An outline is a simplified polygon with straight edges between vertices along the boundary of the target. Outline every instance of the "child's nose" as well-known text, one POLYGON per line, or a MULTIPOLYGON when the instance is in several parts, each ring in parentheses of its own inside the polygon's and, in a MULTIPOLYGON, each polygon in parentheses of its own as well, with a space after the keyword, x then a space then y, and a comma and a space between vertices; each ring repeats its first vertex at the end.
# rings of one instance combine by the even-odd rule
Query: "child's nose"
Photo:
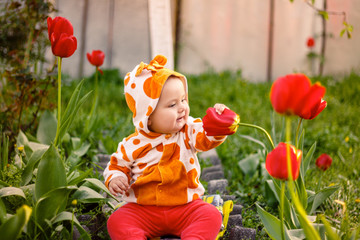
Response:
POLYGON ((181 103, 179 106, 179 112, 183 112, 185 110, 186 106, 186 104, 185 103, 181 103))

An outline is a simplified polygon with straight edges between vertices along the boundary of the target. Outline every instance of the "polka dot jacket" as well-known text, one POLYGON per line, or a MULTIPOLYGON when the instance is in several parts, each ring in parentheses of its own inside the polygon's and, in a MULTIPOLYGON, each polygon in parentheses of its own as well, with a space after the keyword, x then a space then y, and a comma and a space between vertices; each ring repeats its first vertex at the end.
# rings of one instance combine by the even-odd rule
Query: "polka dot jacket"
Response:
POLYGON ((187 93, 187 78, 181 74, 164 67, 166 60, 165 56, 158 55, 148 64, 141 63, 131 72, 126 75, 124 83, 125 97, 128 105, 133 114, 133 122, 135 126, 135 132, 122 140, 119 144, 116 152, 111 155, 111 159, 104 172, 105 185, 108 187, 110 181, 117 176, 122 176, 128 179, 131 185, 130 190, 123 195, 123 200, 144 205, 171 206, 186 204, 200 197, 204 192, 204 188, 199 180, 200 174, 200 167, 196 152, 206 151, 216 147, 222 143, 226 138, 225 136, 207 136, 200 118, 196 119, 189 117, 187 122, 179 132, 172 134, 163 134, 151 132, 147 126, 148 118, 155 108, 160 96, 162 88, 166 80, 171 76, 179 77, 183 82, 187 93))

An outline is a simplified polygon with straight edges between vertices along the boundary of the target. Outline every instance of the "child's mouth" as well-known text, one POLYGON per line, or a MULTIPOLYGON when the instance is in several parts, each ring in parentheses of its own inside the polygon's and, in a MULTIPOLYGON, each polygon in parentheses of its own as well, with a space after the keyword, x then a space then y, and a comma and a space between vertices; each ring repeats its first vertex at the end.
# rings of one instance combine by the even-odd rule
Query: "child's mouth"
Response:
POLYGON ((183 120, 184 118, 184 116, 180 117, 176 120, 179 122, 183 120))

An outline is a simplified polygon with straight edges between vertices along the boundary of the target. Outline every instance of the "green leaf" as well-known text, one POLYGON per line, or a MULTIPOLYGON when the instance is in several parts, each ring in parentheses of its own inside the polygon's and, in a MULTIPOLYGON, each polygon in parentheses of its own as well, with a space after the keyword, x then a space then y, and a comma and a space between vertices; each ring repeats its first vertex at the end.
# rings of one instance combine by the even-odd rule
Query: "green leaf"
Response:
POLYGON ((2 197, 11 196, 15 196, 13 195, 22 197, 25 199, 26 199, 25 195, 22 189, 14 187, 5 187, 0 189, 0 198, 2 197))
POLYGON ((55 147, 52 144, 49 149, 45 152, 40 161, 38 168, 37 176, 35 186, 35 196, 38 201, 41 197, 45 194, 51 190, 60 187, 66 186, 67 183, 66 178, 66 173, 64 165, 62 160, 60 156, 55 147))
POLYGON ((91 168, 86 171, 80 174, 76 171, 74 171, 69 175, 67 179, 68 183, 68 185, 76 185, 81 182, 92 173, 93 169, 92 170, 91 168))
POLYGON ((1 180, 0 181, 0 187, 4 187, 11 186, 9 184, 1 180))
POLYGON ((5 222, 6 218, 6 213, 7 215, 6 208, 6 207, 1 198, 0 199, 0 226, 5 222))
POLYGON ((17 145, 17 147, 24 146, 24 150, 26 154, 26 156, 31 156, 32 152, 33 152, 31 148, 29 146, 29 141, 25 134, 21 131, 19 131, 19 133, 17 137, 16 147, 17 145))
POLYGON ((90 92, 86 94, 81 98, 80 97, 80 93, 85 80, 84 78, 77 86, 74 91, 70 99, 65 111, 61 120, 61 124, 58 137, 55 141, 58 144, 60 144, 63 137, 68 130, 68 129, 71 125, 80 107, 85 101, 89 96, 91 92, 90 92))
MULTIPOLYGON (((282 239, 281 232, 281 221, 277 218, 271 214, 267 212, 256 203, 257 211, 262 222, 264 226, 266 231, 271 238, 276 240, 280 240, 282 239)), ((286 226, 284 226, 285 235, 285 239, 287 240, 291 240, 290 239, 286 226)))
POLYGON ((346 31, 346 29, 342 29, 340 33, 340 37, 342 37, 346 31))
POLYGON ((73 222, 81 234, 80 239, 86 239, 91 240, 91 237, 87 231, 83 228, 78 220, 74 214, 70 212, 64 212, 66 211, 59 213, 53 221, 53 224, 60 222, 67 221, 73 222))
POLYGON ((0 127, 0 137, 2 133, 2 141, 0 141, 0 172, 5 170, 8 163, 9 156, 9 137, 5 135, 2 131, 0 127))
POLYGON ((300 168, 300 173, 303 177, 305 176, 307 171, 309 168, 310 163, 314 153, 315 152, 317 143, 315 141, 307 153, 305 157, 301 163, 300 168))
POLYGON ((39 124, 36 135, 38 141, 41 143, 49 145, 52 143, 55 138, 56 134, 57 124, 57 120, 55 116, 48 110, 46 110, 42 115, 39 121, 39 124))
MULTIPOLYGON (((294 209, 289 200, 287 196, 285 194, 284 203, 284 213, 285 219, 291 228, 295 228, 300 226, 300 224, 294 209)), ((277 181, 279 181, 274 179, 272 180, 267 180, 266 183, 268 186, 273 192, 278 202, 280 203, 280 192, 281 190, 279 185, 277 181)))
POLYGON ((85 186, 81 186, 73 195, 72 198, 78 200, 79 202, 86 203, 95 203, 100 201, 98 200, 107 200, 102 195, 90 188, 85 186))
POLYGON ((91 146, 91 144, 89 143, 83 143, 79 148, 75 149, 72 153, 79 157, 81 157, 85 155, 88 151, 91 146))
POLYGON ((319 192, 314 195, 310 196, 308 199, 308 214, 312 214, 324 201, 336 191, 339 189, 339 186, 332 186, 320 190, 319 192))
POLYGON ((19 187, 25 192, 29 191, 28 192, 33 196, 35 195, 35 184, 28 184, 24 186, 19 187))
POLYGON ((39 143, 30 141, 29 140, 28 145, 33 152, 39 150, 44 149, 48 149, 49 147, 49 145, 39 143))
POLYGON ((42 148, 34 151, 30 157, 26 166, 25 167, 24 171, 22 172, 21 181, 21 185, 25 185, 29 183, 31 181, 33 174, 34 168, 44 154, 47 150, 47 148, 42 148))
POLYGON ((305 184, 305 182, 302 175, 300 173, 300 175, 296 181, 296 185, 299 196, 301 203, 305 209, 307 208, 308 200, 307 192, 305 184))
POLYGON ((21 234, 22 230, 29 220, 32 211, 31 208, 24 204, 21 208, 17 209, 16 214, 3 223, 0 227, 1 237, 1 239, 8 240, 10 240, 17 239, 20 234, 21 234))
POLYGON ((305 239, 305 235, 303 229, 290 229, 292 230, 288 230, 289 235, 291 239, 292 240, 300 240, 305 239))
POLYGON ((48 224, 47 222, 54 218, 57 214, 61 212, 65 209, 68 199, 69 193, 77 189, 77 187, 73 186, 64 187, 56 188, 48 192, 44 195, 36 202, 35 209, 35 217, 36 223, 40 225, 44 230, 48 224))
POLYGON ((109 196, 115 200, 118 201, 118 199, 114 197, 106 187, 103 182, 95 178, 87 178, 85 179, 86 183, 89 183, 94 186, 97 190, 101 191, 101 190, 107 193, 108 195, 109 196))
POLYGON ((264 148, 265 150, 266 148, 266 147, 264 143, 250 136, 246 135, 238 135, 241 137, 253 142, 258 144, 264 148))
POLYGON ((330 19, 329 18, 329 16, 327 11, 318 11, 319 14, 326 20, 330 19))
POLYGON ((252 176, 256 173, 258 165, 259 165, 259 157, 260 159, 259 153, 255 153, 257 154, 251 154, 244 158, 239 161, 238 164, 243 173, 247 175, 252 176))
POLYGON ((327 239, 332 240, 339 240, 341 239, 335 231, 333 231, 333 229, 330 224, 325 218, 324 215, 320 215, 319 217, 323 223, 325 228, 327 239))

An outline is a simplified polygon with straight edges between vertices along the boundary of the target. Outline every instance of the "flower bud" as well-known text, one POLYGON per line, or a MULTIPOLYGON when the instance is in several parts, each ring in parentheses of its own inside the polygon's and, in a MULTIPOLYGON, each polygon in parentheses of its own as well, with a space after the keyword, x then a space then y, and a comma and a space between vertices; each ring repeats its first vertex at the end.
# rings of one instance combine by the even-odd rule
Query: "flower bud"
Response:
POLYGON ((331 166, 332 162, 332 158, 328 155, 324 153, 320 155, 316 160, 316 166, 323 171, 325 171, 331 166))
POLYGON ((103 64, 105 56, 104 52, 103 52, 100 50, 93 50, 91 54, 89 53, 87 53, 87 58, 89 62, 93 65, 97 67, 99 67, 103 64))

